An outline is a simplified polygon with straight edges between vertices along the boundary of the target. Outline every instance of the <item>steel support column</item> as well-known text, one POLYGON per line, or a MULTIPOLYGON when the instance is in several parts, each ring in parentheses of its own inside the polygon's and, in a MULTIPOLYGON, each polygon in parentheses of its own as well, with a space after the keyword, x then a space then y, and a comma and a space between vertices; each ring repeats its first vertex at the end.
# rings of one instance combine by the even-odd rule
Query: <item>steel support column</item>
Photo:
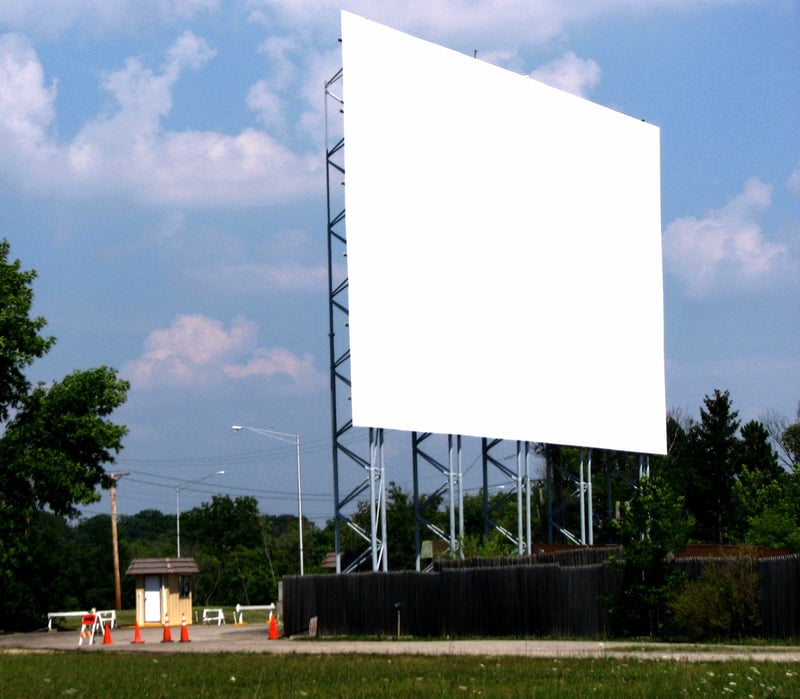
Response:
POLYGON ((343 572, 341 541, 343 525, 353 530, 368 546, 343 571, 355 570, 363 561, 371 558, 373 570, 387 566, 388 556, 385 539, 385 497, 382 430, 369 430, 369 452, 367 456, 360 454, 354 444, 361 442, 362 449, 366 430, 353 427, 350 404, 350 370, 348 288, 347 268, 343 261, 347 253, 345 232, 343 102, 342 96, 343 71, 339 70, 325 85, 325 116, 328 272, 330 389, 336 573, 343 572), (370 532, 365 531, 346 512, 365 493, 370 494, 370 532), (342 467, 346 463, 362 471, 363 477, 346 495, 342 495, 342 467))
POLYGON ((433 455, 435 434, 412 432, 412 449, 414 524, 416 555, 416 570, 422 570, 421 553, 421 531, 427 530, 440 540, 446 542, 448 546, 447 552, 453 556, 463 556, 462 543, 465 535, 463 509, 463 480, 460 435, 447 435, 447 460, 437 458, 433 455), (422 514, 425 507, 430 500, 446 494, 447 498, 449 530, 446 532, 440 527, 430 521, 422 514), (443 476, 443 483, 423 501, 419 489, 420 464, 424 462, 431 466, 443 476))
POLYGON ((501 459, 493 455, 503 440, 482 438, 484 537, 488 537, 492 530, 497 531, 517 548, 517 552, 521 555, 532 552, 531 495, 533 484, 530 474, 530 461, 534 452, 530 442, 517 441, 515 454, 516 470, 509 469, 501 459), (516 500, 517 518, 517 531, 515 535, 492 518, 493 512, 513 498, 516 500), (490 488, 489 477, 490 467, 497 469, 513 486, 510 490, 505 492, 494 504, 490 503, 490 488))

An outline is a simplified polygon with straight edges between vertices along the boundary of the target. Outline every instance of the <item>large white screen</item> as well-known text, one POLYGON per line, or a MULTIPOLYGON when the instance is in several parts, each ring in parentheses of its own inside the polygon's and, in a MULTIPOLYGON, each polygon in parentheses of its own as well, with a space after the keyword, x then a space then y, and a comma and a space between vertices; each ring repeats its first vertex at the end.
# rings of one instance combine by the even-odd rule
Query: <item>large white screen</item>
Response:
POLYGON ((644 453, 666 452, 659 158, 659 131, 656 127, 521 76, 344 12, 343 37, 346 223, 353 421, 355 425, 596 447, 644 453))

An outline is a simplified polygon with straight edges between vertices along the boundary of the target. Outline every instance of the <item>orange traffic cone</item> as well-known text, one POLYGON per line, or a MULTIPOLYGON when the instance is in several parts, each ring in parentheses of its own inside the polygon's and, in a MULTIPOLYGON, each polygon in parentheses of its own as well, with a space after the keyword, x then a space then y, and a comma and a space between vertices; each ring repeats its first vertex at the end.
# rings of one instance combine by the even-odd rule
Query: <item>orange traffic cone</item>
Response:
POLYGON ((279 638, 279 636, 276 618, 273 616, 271 616, 269 624, 269 639, 274 640, 279 638))
POLYGON ((111 627, 111 623, 107 623, 104 625, 103 642, 104 645, 108 645, 112 644, 111 627))
POLYGON ((167 613, 165 616, 162 643, 171 643, 172 641, 171 634, 171 630, 169 624, 169 616, 167 613))
POLYGON ((180 642, 190 642, 187 623, 185 613, 182 616, 180 642))
POLYGON ((134 640, 131 642, 134 644, 140 644, 144 643, 141 635, 141 631, 137 620, 135 624, 135 633, 134 640))

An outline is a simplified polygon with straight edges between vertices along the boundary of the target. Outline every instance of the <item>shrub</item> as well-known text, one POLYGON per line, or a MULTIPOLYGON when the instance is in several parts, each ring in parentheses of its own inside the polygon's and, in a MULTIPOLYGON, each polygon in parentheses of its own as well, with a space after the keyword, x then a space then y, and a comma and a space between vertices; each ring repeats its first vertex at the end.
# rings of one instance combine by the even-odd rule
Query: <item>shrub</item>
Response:
POLYGON ((757 557, 752 549, 742 548, 732 556, 707 560, 698 578, 689 582, 670 604, 671 626, 677 634, 692 640, 699 640, 748 637, 756 635, 761 628, 759 575, 757 567, 757 557))

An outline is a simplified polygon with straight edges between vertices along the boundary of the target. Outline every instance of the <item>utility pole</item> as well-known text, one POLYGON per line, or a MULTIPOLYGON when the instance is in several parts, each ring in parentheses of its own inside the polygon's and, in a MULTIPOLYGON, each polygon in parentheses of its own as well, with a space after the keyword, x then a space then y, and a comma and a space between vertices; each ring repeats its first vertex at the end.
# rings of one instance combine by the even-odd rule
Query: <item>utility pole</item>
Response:
POLYGON ((130 474, 128 472, 110 473, 109 475, 113 482, 110 489, 112 541, 113 551, 114 574, 115 590, 115 609, 119 611, 122 607, 121 600, 121 588, 119 558, 118 546, 117 523, 116 492, 116 484, 119 479, 130 474))

